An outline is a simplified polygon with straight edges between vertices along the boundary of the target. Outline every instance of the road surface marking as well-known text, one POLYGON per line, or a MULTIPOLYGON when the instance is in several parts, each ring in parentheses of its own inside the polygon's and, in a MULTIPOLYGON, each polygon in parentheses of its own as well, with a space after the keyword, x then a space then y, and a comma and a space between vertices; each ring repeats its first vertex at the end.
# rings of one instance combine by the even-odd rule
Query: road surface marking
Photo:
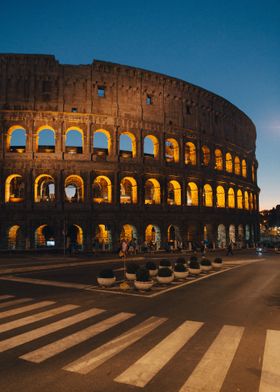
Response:
POLYGON ((0 300, 11 299, 9 298, 14 298, 14 296, 12 295, 0 295, 0 300))
POLYGON ((151 317, 146 320, 130 330, 124 333, 117 338, 101 346, 96 349, 91 351, 77 360, 69 364, 63 368, 65 370, 82 374, 87 374, 96 368, 134 343, 139 340, 167 320, 166 318, 151 317))
POLYGON ((199 391, 208 392, 218 392, 221 388, 241 339, 244 329, 243 327, 229 326, 225 325, 222 329, 201 360, 179 392, 195 392, 199 391))
POLYGON ((263 360, 262 371, 259 392, 280 392, 280 331, 271 330, 267 330, 265 345, 263 360))
POLYGON ((38 328, 22 334, 0 341, 0 352, 3 352, 15 347, 22 345, 28 342, 30 342, 39 338, 60 330, 64 328, 75 324, 94 316, 105 311, 101 309, 94 308, 87 311, 85 311, 56 322, 54 322, 46 326, 38 328))
POLYGON ((130 318, 136 314, 122 312, 118 314, 86 328, 56 341, 26 354, 21 356, 20 358, 31 362, 40 363, 72 347, 93 337, 100 333, 105 331, 114 326, 130 318))
POLYGON ((137 361, 124 372, 113 381, 115 381, 139 387, 145 387, 146 385, 172 358, 189 340, 202 326, 203 322, 188 321, 183 322, 176 330, 169 335, 146 354, 137 361))
POLYGON ((27 312, 33 310, 50 305, 54 304, 56 302, 50 301, 44 301, 33 304, 24 306, 18 308, 12 309, 5 311, 0 312, 0 319, 16 315, 27 312))
MULTIPOLYGON (((35 314, 35 315, 24 317, 14 321, 10 321, 2 324, 0 324, 0 333, 4 332, 30 324, 56 315, 75 309, 80 306, 68 304, 70 305, 66 305, 55 308, 50 310, 35 314)), ((46 304, 44 305, 40 305, 42 306, 46 306, 46 304)))
POLYGON ((5 303, 0 303, 0 308, 2 308, 15 305, 26 302, 32 301, 32 299, 30 298, 22 298, 14 300, 3 302, 5 303))

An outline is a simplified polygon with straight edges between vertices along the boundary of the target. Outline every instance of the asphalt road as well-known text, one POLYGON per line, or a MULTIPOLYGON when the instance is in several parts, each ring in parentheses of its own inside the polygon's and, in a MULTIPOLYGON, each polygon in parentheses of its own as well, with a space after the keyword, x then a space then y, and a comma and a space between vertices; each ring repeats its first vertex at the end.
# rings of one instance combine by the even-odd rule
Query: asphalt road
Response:
MULTIPOLYGON (((85 265, 71 258, 75 266, 54 268, 55 260, 43 259, 36 264, 30 261, 2 258, 0 269, 0 392, 28 391, 53 392, 68 391, 99 392, 160 391, 165 392, 188 391, 219 391, 272 392, 280 390, 280 255, 266 254, 253 263, 246 263, 247 259, 257 259, 256 254, 235 255, 230 261, 239 266, 223 272, 151 298, 118 293, 82 289, 94 283, 97 272, 103 267, 102 262, 85 265), (37 267, 48 264, 50 269, 37 271, 37 267), (25 265, 32 266, 33 271, 22 271, 25 265), (13 277, 29 281, 12 281, 13 277), (6 271, 9 266, 14 268, 13 272, 6 271), (115 340, 127 332, 123 339, 115 340), (65 282, 70 287, 62 287, 65 282)), ((105 265, 114 267, 122 277, 119 260, 105 265)))

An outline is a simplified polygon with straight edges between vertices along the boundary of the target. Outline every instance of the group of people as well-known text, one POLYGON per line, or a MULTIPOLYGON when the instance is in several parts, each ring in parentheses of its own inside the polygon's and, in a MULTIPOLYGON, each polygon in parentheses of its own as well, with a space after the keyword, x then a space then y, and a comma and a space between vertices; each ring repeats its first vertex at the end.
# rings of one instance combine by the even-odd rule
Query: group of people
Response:
POLYGON ((121 258, 125 258, 126 257, 129 255, 135 255, 137 252, 137 243, 134 237, 130 240, 122 239, 120 245, 119 255, 121 258))

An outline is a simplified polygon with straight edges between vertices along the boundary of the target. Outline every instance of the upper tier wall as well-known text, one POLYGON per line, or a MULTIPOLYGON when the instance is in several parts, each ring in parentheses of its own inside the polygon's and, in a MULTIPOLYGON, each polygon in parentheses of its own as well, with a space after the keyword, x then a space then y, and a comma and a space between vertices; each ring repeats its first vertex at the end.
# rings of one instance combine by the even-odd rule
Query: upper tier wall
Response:
POLYGON ((0 110, 29 110, 36 111, 69 112, 74 110, 80 113, 92 113, 111 117, 116 125, 131 127, 135 124, 145 129, 155 129, 162 131, 191 130, 206 138, 210 138, 226 144, 230 143, 246 150, 255 151, 256 132, 254 124, 243 112, 226 100, 206 90, 181 80, 164 75, 136 68, 100 61, 95 61, 90 65, 61 65, 53 56, 45 55, 33 55, 1 54, 0 59, 0 110), (98 96, 98 87, 105 87, 105 97, 98 96), (147 97, 151 98, 151 104, 147 104, 147 97))

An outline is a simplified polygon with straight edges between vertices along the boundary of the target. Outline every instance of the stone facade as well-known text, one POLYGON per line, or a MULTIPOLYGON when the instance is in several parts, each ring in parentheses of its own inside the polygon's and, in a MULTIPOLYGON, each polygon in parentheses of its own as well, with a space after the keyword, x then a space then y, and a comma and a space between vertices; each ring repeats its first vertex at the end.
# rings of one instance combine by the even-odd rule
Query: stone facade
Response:
POLYGON ((255 155, 256 129, 251 120, 241 111, 225 99, 182 80, 132 67, 95 60, 91 65, 61 65, 53 56, 1 54, 0 59, 0 248, 31 248, 47 246, 46 237, 51 247, 64 248, 72 225, 80 229, 78 243, 86 250, 91 250, 100 224, 110 235, 110 243, 101 249, 117 249, 124 224, 133 227, 133 235, 141 245, 147 237, 146 228, 151 224, 159 234, 158 247, 175 240, 187 246, 188 242, 204 240, 223 247, 230 237, 241 244, 258 241, 258 210, 257 161, 255 155), (50 200, 36 198, 34 190, 36 179, 44 175, 53 179, 56 195, 50 200), (77 203, 65 198, 66 178, 77 175, 84 192, 77 203), (121 202, 120 185, 123 178, 129 178, 136 190, 135 201, 121 202), (106 199, 96 201, 93 184, 97 177, 105 177, 108 182, 106 199), (46 128, 55 134, 55 145, 53 149, 40 147, 38 141, 39 133, 46 128), (160 187, 160 203, 148 197, 145 185, 148 179, 155 179, 160 187), (81 148, 71 148, 67 145, 67 133, 75 130, 81 135, 81 148), (22 128, 26 135, 26 146, 12 146, 13 132, 22 128), (99 132, 104 134, 108 141, 107 149, 94 147, 94 135, 99 132), (132 151, 120 151, 120 140, 123 134, 131 139, 132 151), (22 184, 21 197, 15 197, 11 190, 16 175, 22 184), (194 183, 197 187, 197 203, 188 196, 188 183, 194 183), (144 142, 147 135, 154 144, 154 153, 145 153, 144 142), (186 157, 189 153, 187 142, 194 146, 195 162, 191 162, 186 157), (211 186, 212 205, 206 202, 206 184, 211 186), (224 202, 218 203, 218 186, 224 189, 224 202), (229 189, 233 189, 233 200, 229 202, 229 189), (50 227, 51 235, 43 231, 46 226, 50 227), (108 200, 108 188, 112 194, 108 200), (18 239, 14 239, 14 230, 18 239))

